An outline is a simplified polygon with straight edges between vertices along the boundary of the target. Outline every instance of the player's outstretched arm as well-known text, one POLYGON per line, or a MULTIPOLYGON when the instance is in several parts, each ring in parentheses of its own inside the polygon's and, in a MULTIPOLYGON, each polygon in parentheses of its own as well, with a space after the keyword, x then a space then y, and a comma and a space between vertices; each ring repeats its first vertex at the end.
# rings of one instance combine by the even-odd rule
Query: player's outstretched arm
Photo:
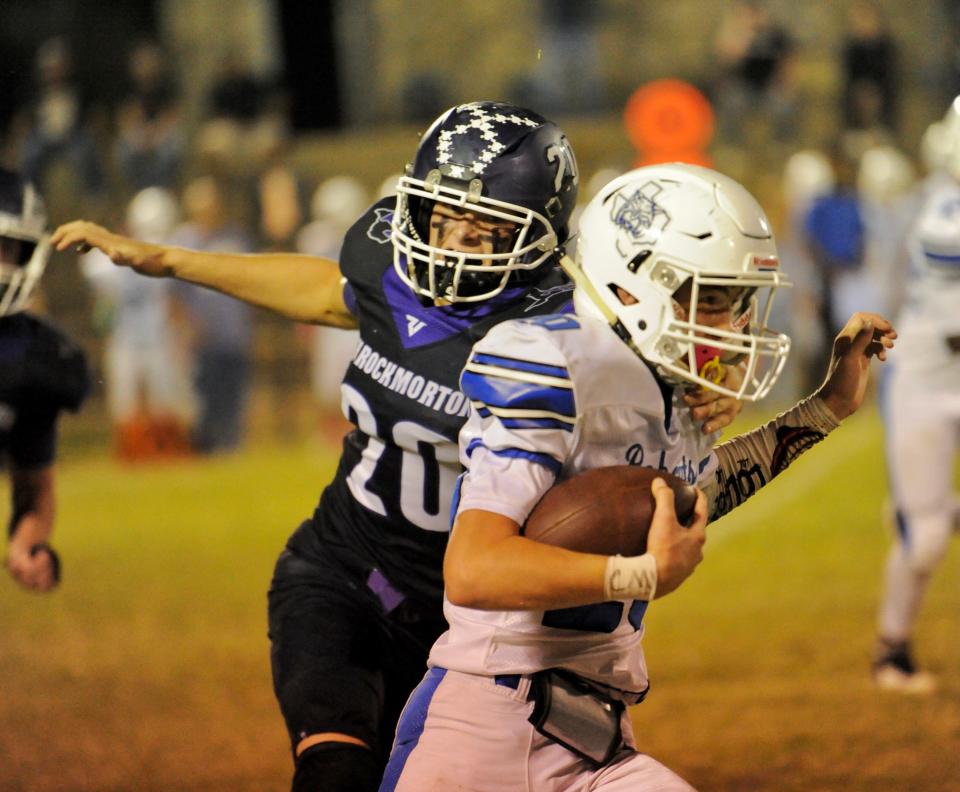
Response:
POLYGON ((627 558, 576 552, 530 540, 520 535, 520 525, 504 515, 478 509, 468 509, 458 515, 444 559, 444 577, 447 597, 454 604, 472 608, 494 610, 537 610, 570 607, 617 599, 648 599, 668 593, 679 586, 701 560, 707 516, 706 499, 699 494, 694 524, 688 529, 678 522, 674 508, 672 490, 659 478, 653 489, 656 506, 648 540, 648 552, 641 556, 627 558))
POLYGON ((738 506, 782 472, 799 456, 821 440, 861 406, 866 392, 871 357, 885 362, 889 350, 893 348, 897 333, 890 322, 879 314, 859 312, 853 315, 835 339, 832 356, 823 385, 817 392, 766 424, 715 447, 718 463, 715 481, 705 488, 710 502, 711 519, 716 519, 738 506))
POLYGON ((892 349, 897 334, 891 323, 880 314, 859 312, 851 317, 834 341, 831 359, 824 383, 817 393, 838 420, 842 420, 855 412, 862 405, 869 379, 870 359, 875 356, 882 362, 887 359, 887 350, 892 349))
POLYGON ((298 321, 341 327, 355 327, 355 319, 344 304, 342 279, 337 263, 329 259, 293 254, 248 254, 214 253, 146 243, 113 232, 92 222, 77 220, 60 226, 52 235, 52 243, 59 252, 74 249, 82 253, 96 247, 119 266, 127 266, 144 275, 155 277, 172 277, 207 287, 298 321))
POLYGON ((54 588, 59 579, 59 560, 49 544, 53 528, 55 506, 53 466, 27 470, 12 467, 13 511, 6 560, 6 565, 12 577, 26 589, 37 592, 45 592, 54 588))

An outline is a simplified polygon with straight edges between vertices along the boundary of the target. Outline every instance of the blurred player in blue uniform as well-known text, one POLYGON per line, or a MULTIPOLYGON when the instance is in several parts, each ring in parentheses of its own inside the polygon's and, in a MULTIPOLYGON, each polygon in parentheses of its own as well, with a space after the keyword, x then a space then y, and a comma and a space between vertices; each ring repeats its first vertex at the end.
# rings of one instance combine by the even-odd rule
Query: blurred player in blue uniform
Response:
POLYGON ((786 360, 790 339, 767 328, 774 292, 785 283, 769 225, 761 208, 739 184, 713 170, 674 164, 639 169, 612 181, 591 201, 582 214, 575 261, 564 264, 575 283, 574 313, 519 318, 496 325, 475 345, 460 380, 473 408, 460 436, 461 461, 467 469, 458 488, 456 520, 445 558, 447 632, 432 646, 428 673, 405 707, 381 792, 538 790, 687 790, 688 783, 636 747, 626 706, 643 700, 649 685, 641 639, 648 602, 677 588, 701 560, 705 524, 738 506, 858 408, 864 397, 871 355, 884 358, 896 335, 885 318, 856 313, 838 336, 825 382, 816 393, 760 428, 715 447, 691 420, 681 398, 691 384, 755 401, 769 393, 786 360), (688 530, 677 523, 669 488, 653 482, 657 504, 645 554, 629 557, 583 553, 538 543, 521 535, 521 526, 552 484, 591 468, 634 463, 667 471, 701 488, 694 522, 688 530), (742 364, 743 379, 735 391, 713 378, 720 365, 742 364))
POLYGON ((933 158, 934 169, 919 190, 921 203, 906 240, 909 268, 905 300, 898 317, 901 352, 881 383, 881 402, 886 428, 886 454, 893 506, 894 542, 887 559, 884 587, 878 614, 878 638, 873 660, 873 678, 879 688, 914 694, 930 694, 937 688, 937 677, 917 666, 912 649, 913 634, 931 576, 948 551, 950 536, 957 522, 957 497, 952 483, 960 417, 960 247, 960 97, 936 128, 939 136, 933 158))
POLYGON ((34 187, 16 173, 0 168, 0 462, 7 465, 12 483, 12 512, 8 525, 6 567, 15 580, 28 591, 45 592, 55 587, 60 577, 60 558, 50 545, 54 524, 55 501, 54 470, 57 419, 61 410, 77 411, 89 387, 84 353, 53 326, 25 311, 31 294, 43 272, 51 249, 44 203, 34 187))
MULTIPOLYGON (((397 196, 376 202, 347 232, 338 262, 296 254, 226 255, 144 245, 80 220, 57 229, 54 240, 59 248, 97 246, 118 263, 152 276, 172 276, 208 286, 301 321, 359 329, 359 343, 341 386, 343 412, 356 428, 345 437, 339 467, 312 517, 295 532, 278 560, 268 600, 274 683, 296 760, 294 790, 376 790, 399 711, 424 671, 428 648, 443 630, 441 569, 455 481, 461 471, 456 439, 470 407, 457 382, 472 345, 499 321, 569 311, 571 286, 556 263, 567 239, 578 186, 577 164, 567 138, 555 124, 524 108, 490 101, 459 105, 442 114, 422 136, 414 161, 397 183, 397 196)), ((740 407, 734 395, 690 393, 688 404, 708 434, 727 424, 740 407)))

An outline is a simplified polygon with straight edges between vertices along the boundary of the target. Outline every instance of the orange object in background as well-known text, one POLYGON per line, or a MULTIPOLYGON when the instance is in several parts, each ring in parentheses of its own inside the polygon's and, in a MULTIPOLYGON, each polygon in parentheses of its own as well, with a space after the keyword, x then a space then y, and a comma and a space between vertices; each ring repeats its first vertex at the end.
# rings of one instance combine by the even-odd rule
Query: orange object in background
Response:
POLYGON ((712 161, 706 150, 714 136, 715 120, 713 108, 703 93, 691 84, 677 78, 665 78, 649 82, 637 89, 627 101, 624 113, 624 122, 628 137, 638 152, 635 167, 665 162, 683 162, 712 167, 712 161))

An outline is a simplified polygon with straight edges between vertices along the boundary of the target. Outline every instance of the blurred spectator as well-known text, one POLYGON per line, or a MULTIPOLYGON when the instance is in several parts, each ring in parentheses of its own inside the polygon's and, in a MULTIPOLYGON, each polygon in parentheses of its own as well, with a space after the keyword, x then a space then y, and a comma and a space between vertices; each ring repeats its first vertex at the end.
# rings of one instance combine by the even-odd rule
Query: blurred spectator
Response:
MULTIPOLYGON (((303 227, 297 236, 296 248, 299 253, 338 260, 344 236, 357 217, 361 216, 368 206, 369 198, 364 186, 353 176, 339 175, 328 178, 319 184, 314 193, 311 203, 312 221, 303 227)), ((311 388, 320 413, 321 434, 329 441, 339 440, 349 428, 349 423, 341 413, 340 400, 340 385, 345 371, 356 351, 359 335, 357 331, 320 326, 310 327, 311 365, 311 388)))
POLYGON ((37 84, 34 99, 27 111, 25 122, 26 132, 20 155, 22 173, 27 180, 43 186, 51 166, 59 161, 66 163, 78 179, 80 187, 87 193, 100 194, 105 186, 104 174, 93 139, 85 125, 83 97, 74 80, 73 56, 67 41, 60 36, 45 41, 38 50, 35 63, 37 84))
POLYGON ((539 67, 536 82, 538 93, 533 102, 545 112, 581 113, 603 109, 605 102, 605 88, 600 69, 600 56, 597 35, 601 4, 572 0, 540 0, 539 49, 539 67))
POLYGON ((734 4, 721 20, 714 43, 714 50, 720 74, 715 89, 720 135, 725 142, 738 144, 745 127, 744 120, 770 118, 774 135, 779 139, 787 139, 794 133, 796 107, 795 87, 792 72, 793 41, 785 29, 772 20, 766 7, 760 2, 747 0, 734 4))
MULTIPOLYGON (((188 421, 191 408, 184 355, 178 344, 177 333, 171 319, 170 284, 167 280, 142 278, 129 269, 115 266, 106 255, 95 249, 82 256, 81 266, 96 295, 95 320, 107 334, 105 353, 107 399, 114 430, 114 450, 122 460, 131 461, 181 456, 189 452, 188 421)), ((160 244, 168 240, 179 219, 179 209, 174 195, 164 188, 152 187, 139 192, 131 201, 126 211, 126 229, 129 234, 144 241, 160 244)))
POLYGON ((451 104, 450 95, 447 80, 443 75, 435 72, 422 72, 413 75, 406 80, 403 93, 401 120, 408 122, 430 123, 442 110, 451 104))
POLYGON ((842 60, 843 78, 842 112, 846 128, 864 130, 883 125, 887 130, 895 130, 896 72, 896 45, 879 8, 872 0, 854 0, 849 7, 847 18, 848 25, 844 43, 842 60))
POLYGON ((210 89, 208 100, 210 117, 229 120, 241 125, 251 125, 260 115, 263 109, 264 87, 259 79, 232 53, 223 60, 220 73, 210 89))
MULTIPOLYGON (((174 295, 185 306, 193 337, 193 374, 198 413, 193 433, 194 448, 202 454, 237 448, 242 440, 246 408, 250 389, 252 329, 251 309, 247 304, 220 293, 177 280, 174 286, 174 295)), ((229 222, 222 188, 214 177, 204 176, 192 180, 184 190, 183 205, 188 221, 176 230, 170 240, 171 244, 192 249, 225 252, 248 252, 253 249, 249 237, 229 222)))
POLYGON ((152 186, 172 188, 176 185, 185 152, 186 138, 182 123, 179 101, 179 92, 172 75, 165 54, 157 43, 143 40, 130 51, 127 63, 129 85, 127 94, 117 111, 117 138, 115 144, 115 156, 126 187, 133 192, 152 186))
POLYGON ((822 369, 818 368, 829 340, 820 318, 821 288, 819 272, 814 262, 806 236, 805 222, 812 205, 818 200, 835 192, 835 176, 830 159, 821 150, 805 149, 793 153, 788 159, 783 170, 782 191, 784 206, 784 222, 777 234, 777 244, 784 271, 788 273, 794 288, 779 293, 773 309, 776 315, 770 318, 771 326, 789 327, 792 341, 790 357, 784 372, 776 386, 774 396, 779 402, 790 403, 803 394, 811 392, 820 384, 822 369))
MULTIPOLYGON (((266 340, 260 368, 261 380, 267 385, 271 402, 270 413, 274 435, 282 438, 292 438, 297 435, 301 425, 298 419, 310 411, 309 400, 303 386, 308 376, 310 328, 306 325, 297 325, 280 321, 268 314, 263 317, 260 329, 266 340)), ((257 176, 254 186, 258 250, 262 252, 291 252, 295 251, 297 234, 304 221, 305 188, 287 156, 287 141, 283 138, 268 155, 268 159, 257 176)))
MULTIPOLYGON (((832 151, 831 162, 835 178, 833 190, 814 199, 804 219, 804 229, 809 252, 815 267, 820 288, 818 317, 821 329, 825 338, 833 338, 845 324, 844 311, 870 309, 863 295, 857 294, 856 285, 862 283, 861 269, 864 261, 865 231, 861 204, 856 189, 856 164, 846 156, 841 145, 837 144, 832 151)), ((830 349, 826 343, 821 352, 821 359, 814 362, 814 370, 824 370, 829 361, 830 349)))
POLYGON ((287 146, 279 142, 257 177, 255 188, 255 203, 257 208, 260 245, 261 249, 273 251, 292 251, 295 246, 295 238, 304 221, 304 188, 299 177, 286 156, 287 146))
POLYGON ((208 95, 205 117, 197 135, 197 149, 211 167, 228 168, 239 173, 257 168, 282 144, 290 132, 285 103, 279 90, 268 81, 247 68, 235 54, 229 54, 223 61, 219 72, 208 95))
POLYGON ((916 175, 915 167, 905 153, 892 146, 879 146, 867 150, 860 159, 857 177, 857 192, 861 207, 865 233, 864 248, 864 263, 858 278, 850 278, 843 286, 851 292, 847 297, 840 297, 838 301, 850 304, 858 300, 865 310, 872 310, 887 316, 896 315, 903 297, 907 261, 906 236, 911 222, 919 209, 918 197, 913 191, 916 175))

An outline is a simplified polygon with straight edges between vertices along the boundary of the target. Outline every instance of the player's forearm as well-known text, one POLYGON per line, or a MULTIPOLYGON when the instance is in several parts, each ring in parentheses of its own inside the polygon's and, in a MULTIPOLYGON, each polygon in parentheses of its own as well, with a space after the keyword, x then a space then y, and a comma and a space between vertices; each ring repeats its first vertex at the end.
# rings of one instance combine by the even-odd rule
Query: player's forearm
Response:
POLYGON ((170 247, 162 249, 162 271, 168 276, 207 287, 298 321, 342 327, 354 327, 356 322, 344 304, 342 278, 337 264, 333 260, 294 254, 251 254, 217 253, 170 247))
POLYGON ((28 549, 36 544, 48 542, 52 534, 55 516, 54 478, 52 467, 24 470, 15 468, 12 472, 12 490, 13 508, 8 530, 11 545, 22 546, 28 549))
POLYGON ((15 525, 11 525, 11 533, 8 544, 8 553, 29 553, 31 549, 38 545, 50 545, 53 529, 53 513, 28 512, 20 517, 15 525))
POLYGON ((538 610, 576 606, 603 601, 607 557, 575 552, 533 541, 518 535, 518 526, 501 515, 479 510, 468 510, 459 516, 444 562, 444 576, 447 598, 455 605, 486 610, 538 610))
POLYGON ((718 466, 715 480, 703 488, 709 499, 709 511, 711 520, 717 519, 741 504, 785 469, 799 456, 821 440, 838 426, 839 422, 817 395, 804 400, 761 427, 732 439, 716 447, 718 466))

